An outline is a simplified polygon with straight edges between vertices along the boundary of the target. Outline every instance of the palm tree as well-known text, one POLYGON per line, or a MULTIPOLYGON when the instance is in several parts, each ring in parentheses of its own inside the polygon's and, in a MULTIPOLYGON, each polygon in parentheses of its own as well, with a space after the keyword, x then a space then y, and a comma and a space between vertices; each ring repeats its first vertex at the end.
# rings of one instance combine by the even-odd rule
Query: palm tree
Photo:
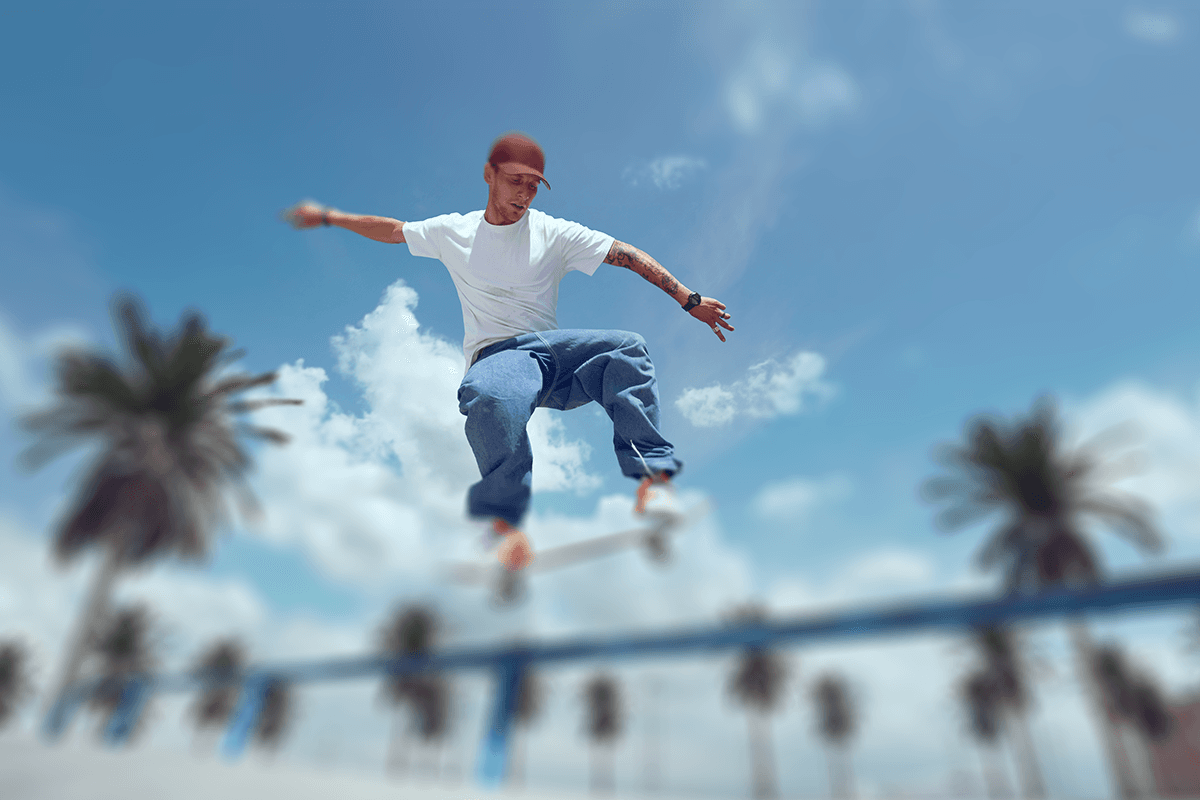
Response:
POLYGON ((826 744, 832 797, 848 800, 854 797, 853 772, 849 757, 848 744, 856 729, 856 710, 852 704, 846 682, 841 676, 830 673, 821 676, 814 685, 812 695, 817 711, 818 729, 826 744))
POLYGON ((440 750, 449 731, 451 691, 449 681, 441 674, 420 674, 413 677, 408 697, 413 711, 416 730, 422 741, 430 751, 427 773, 430 777, 437 777, 439 773, 440 750))
POLYGON ((510 785, 514 787, 523 787, 525 778, 525 740, 529 729, 542 712, 546 697, 546 683, 542 675, 531 667, 527 667, 523 670, 514 713, 515 726, 513 748, 509 778, 510 785))
MULTIPOLYGON (((378 650, 384 655, 394 657, 426 655, 432 652, 441 632, 441 622, 435 609, 425 604, 413 604, 396 609, 381 628, 377 637, 378 650)), ((388 675, 383 682, 381 696, 394 710, 392 732, 385 771, 400 775, 406 768, 404 752, 405 731, 403 727, 402 711, 406 706, 415 721, 422 711, 418 704, 422 697, 429 706, 427 715, 431 720, 437 715, 431 700, 438 690, 430 688, 425 675, 419 674, 388 675)))
POLYGON ((276 677, 268 680, 263 702, 254 732, 254 738, 271 758, 277 753, 283 739, 294 723, 296 713, 293 687, 286 679, 276 677))
POLYGON ((1028 724, 1028 715, 1032 702, 1032 696, 1029 690, 1028 670, 1023 662, 1015 635, 1006 628, 991 626, 976 631, 976 640, 983 662, 985 673, 990 681, 999 712, 998 720, 1016 754, 1022 788, 1022 796, 1026 798, 1045 798, 1045 788, 1040 766, 1036 757, 1028 724))
POLYGON ((591 789, 593 793, 601 792, 612 793, 615 789, 615 771, 614 754, 615 740, 623 733, 624 724, 619 685, 614 677, 604 674, 597 674, 585 685, 585 695, 587 706, 586 731, 591 743, 591 789), (600 755, 603 750, 607 755, 604 769, 600 768, 600 755))
MULTIPOLYGON (((778 709, 784 696, 784 690, 791 671, 789 664, 775 651, 761 647, 748 647, 740 657, 728 682, 727 690, 748 712, 748 718, 754 797, 761 799, 778 797, 778 787, 769 726, 769 715, 778 709)), ((728 621, 733 624, 749 624, 765 622, 766 610, 759 606, 749 605, 734 611, 728 621)))
POLYGON ((30 661, 29 651, 25 643, 19 640, 7 640, 0 643, 0 730, 14 718, 16 712, 31 694, 30 661))
POLYGON ((1110 721, 1116 731, 1128 773, 1134 779, 1133 794, 1138 797, 1152 797, 1157 792, 1150 763, 1150 753, 1153 742, 1161 741, 1170 735, 1174 721, 1167 704, 1154 680, 1144 673, 1138 673, 1131 669, 1121 648, 1115 644, 1105 644, 1094 648, 1092 667, 1097 685, 1100 689, 1110 721))
MULTIPOLYGON (((978 566, 985 570, 1001 569, 1006 592, 1032 592, 1055 586, 1083 586, 1102 582, 1104 575, 1099 556, 1085 534, 1085 517, 1099 521, 1149 554, 1162 551, 1165 542, 1152 521, 1152 509, 1142 500, 1109 489, 1106 485, 1123 472, 1122 466, 1101 459, 1102 436, 1071 451, 1064 444, 1053 399, 1044 396, 1035 403, 1029 416, 1007 423, 984 416, 967 424, 965 444, 941 445, 935 457, 957 475, 929 479, 921 489, 926 500, 950 502, 936 518, 941 529, 949 531, 960 529, 1003 511, 1007 516, 978 554, 978 566)), ((1121 772, 1118 749, 1090 671, 1091 636, 1081 618, 1069 625, 1080 674, 1108 751, 1110 766, 1122 797, 1130 798, 1128 777, 1121 772)))
POLYGON ((218 731, 228 723, 236 705, 240 687, 236 682, 225 682, 235 677, 248 661, 245 646, 236 639, 229 638, 216 641, 200 656, 192 673, 204 683, 204 687, 189 711, 197 730, 194 749, 199 745, 205 732, 218 731))
POLYGON ((244 515, 253 516, 260 512, 244 478, 252 463, 242 444, 241 436, 283 445, 289 438, 281 432, 236 421, 234 416, 273 405, 302 403, 291 399, 233 400, 236 394, 274 382, 275 373, 218 375, 219 368, 243 355, 241 351, 227 352, 230 340, 209 333, 199 313, 185 314, 179 330, 166 337, 146 325, 140 301, 125 295, 114 302, 114 324, 128 351, 124 367, 102 352, 69 350, 60 353, 55 366, 57 402, 49 408, 22 417, 22 427, 41 438, 22 454, 22 467, 34 471, 62 453, 90 441, 102 446, 65 516, 57 523, 53 547, 60 566, 70 564, 83 550, 99 548, 104 555, 66 649, 61 671, 48 700, 56 704, 77 678, 82 658, 92 645, 87 636, 106 615, 114 579, 121 570, 141 566, 168 555, 199 561, 206 557, 215 531, 227 522, 225 493, 236 489, 244 515))
MULTIPOLYGON (((95 654, 100 660, 100 682, 89 698, 89 706, 102 716, 98 732, 102 736, 120 704, 123 692, 130 677, 137 674, 152 673, 157 665, 158 644, 153 638, 154 621, 147 606, 139 604, 117 610, 95 637, 95 654)), ((139 734, 144 728, 146 716, 143 712, 139 717, 131 736, 139 734)))
POLYGON ((982 767, 989 800, 998 800, 1012 796, 1011 789, 1004 777, 997 751, 999 744, 1002 712, 1000 694, 996 685, 994 672, 986 667, 969 674, 960 685, 960 696, 964 704, 971 733, 979 745, 982 767))

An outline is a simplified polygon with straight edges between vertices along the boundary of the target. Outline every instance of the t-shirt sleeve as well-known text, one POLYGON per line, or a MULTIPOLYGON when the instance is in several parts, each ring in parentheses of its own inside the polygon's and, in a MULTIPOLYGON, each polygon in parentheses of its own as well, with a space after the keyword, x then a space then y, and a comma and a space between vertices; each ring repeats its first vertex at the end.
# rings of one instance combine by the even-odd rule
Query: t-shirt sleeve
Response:
POLYGON ((564 271, 577 270, 591 276, 607 256, 615 239, 607 234, 592 230, 578 223, 556 219, 557 227, 557 240, 562 252, 564 271))
POLYGON ((421 221, 404 223, 403 234, 412 256, 441 259, 441 250, 449 220, 447 214, 421 221))

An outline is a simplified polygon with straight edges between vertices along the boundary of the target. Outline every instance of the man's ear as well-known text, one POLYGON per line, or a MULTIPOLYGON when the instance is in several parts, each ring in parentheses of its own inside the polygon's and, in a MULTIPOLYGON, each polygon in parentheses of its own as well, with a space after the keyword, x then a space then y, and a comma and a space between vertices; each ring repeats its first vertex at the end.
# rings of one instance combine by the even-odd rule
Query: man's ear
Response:
POLYGON ((495 170, 491 163, 489 162, 484 165, 484 179, 487 184, 491 184, 495 175, 495 170))

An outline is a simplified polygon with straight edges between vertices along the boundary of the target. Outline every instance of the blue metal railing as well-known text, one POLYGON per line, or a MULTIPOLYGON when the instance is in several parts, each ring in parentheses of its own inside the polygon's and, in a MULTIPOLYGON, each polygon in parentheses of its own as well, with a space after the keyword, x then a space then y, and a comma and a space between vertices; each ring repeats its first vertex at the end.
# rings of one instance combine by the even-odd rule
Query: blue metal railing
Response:
MULTIPOLYGON (((1011 595, 978 599, 946 598, 896 602, 874 607, 810 614, 751 624, 699 627, 691 630, 576 639, 559 643, 527 643, 497 647, 448 649, 426 656, 397 658, 382 656, 355 657, 307 663, 253 666, 219 680, 191 673, 131 676, 105 734, 113 745, 126 741, 149 697, 155 692, 201 690, 220 683, 241 685, 242 692, 223 743, 223 752, 231 759, 240 757, 256 724, 269 683, 276 679, 290 683, 359 679, 428 671, 493 669, 497 690, 479 756, 477 775, 483 786, 497 786, 506 775, 508 746, 520 682, 530 665, 591 659, 663 657, 838 638, 905 634, 932 629, 969 629, 1014 620, 1073 616, 1088 613, 1157 608, 1200 602, 1200 570, 1138 577, 1093 587, 1054 590, 1032 595, 1011 595)), ((49 712, 43 728, 47 739, 60 737, 77 708, 98 685, 98 680, 74 685, 49 712)))

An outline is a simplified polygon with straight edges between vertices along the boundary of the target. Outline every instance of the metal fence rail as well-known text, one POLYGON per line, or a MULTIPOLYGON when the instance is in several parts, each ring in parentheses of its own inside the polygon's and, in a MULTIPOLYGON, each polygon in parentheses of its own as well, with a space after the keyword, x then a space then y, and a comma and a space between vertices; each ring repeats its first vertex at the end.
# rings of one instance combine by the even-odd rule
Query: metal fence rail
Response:
MULTIPOLYGON (((238 684, 243 689, 223 743, 224 754, 231 759, 241 756, 258 719, 269 683, 277 678, 291 683, 372 678, 416 672, 493 669, 497 683, 493 710, 485 730, 477 771, 482 786, 497 786, 506 775, 508 744, 521 679, 529 665, 583 660, 682 656, 726 650, 799 644, 827 639, 910 634, 927 630, 970 629, 1013 620, 1049 618, 1200 603, 1200 568, 1187 571, 1145 576, 1093 587, 1055 590, 1032 595, 1012 595, 972 599, 957 597, 898 601, 871 607, 794 616, 761 623, 700 627, 690 630, 575 639, 559 643, 533 642, 494 647, 446 649, 430 656, 398 658, 379 656, 355 657, 293 664, 255 665, 218 681, 187 673, 160 675, 143 674, 130 677, 105 735, 114 746, 125 742, 153 692, 196 691, 220 684, 238 684)), ((46 716, 43 734, 52 741, 60 737, 76 710, 98 685, 96 680, 74 685, 46 716)))

